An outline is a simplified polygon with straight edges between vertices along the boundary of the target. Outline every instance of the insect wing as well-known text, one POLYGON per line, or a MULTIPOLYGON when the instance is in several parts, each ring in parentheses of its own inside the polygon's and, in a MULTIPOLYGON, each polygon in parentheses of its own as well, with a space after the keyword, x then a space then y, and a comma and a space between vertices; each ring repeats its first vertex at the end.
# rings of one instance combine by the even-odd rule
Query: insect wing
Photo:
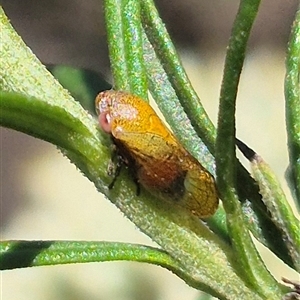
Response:
POLYGON ((137 169, 137 174, 140 181, 147 188, 167 191, 178 178, 179 177, 183 176, 184 173, 180 166, 177 156, 175 154, 178 149, 176 148, 176 144, 170 143, 161 137, 161 136, 150 133, 134 133, 124 132, 119 137, 119 149, 121 153, 123 152, 124 156, 130 155, 132 160, 136 161, 137 169))
POLYGON ((200 217, 206 217, 210 216, 214 214, 218 206, 219 199, 214 179, 212 175, 199 164, 197 162, 197 168, 193 168, 187 172, 184 183, 185 189, 186 191, 183 200, 185 202, 184 206, 185 206, 196 215, 200 217))

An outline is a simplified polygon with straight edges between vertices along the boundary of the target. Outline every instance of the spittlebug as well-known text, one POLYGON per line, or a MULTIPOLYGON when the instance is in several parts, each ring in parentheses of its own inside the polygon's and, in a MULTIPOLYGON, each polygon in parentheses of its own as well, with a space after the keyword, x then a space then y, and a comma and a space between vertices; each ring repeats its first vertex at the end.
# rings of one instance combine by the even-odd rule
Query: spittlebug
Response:
POLYGON ((103 131, 110 134, 115 145, 124 162, 133 170, 136 181, 151 193, 158 195, 159 198, 164 199, 173 204, 184 208, 196 216, 205 218, 213 215, 218 206, 218 194, 213 176, 184 148, 160 119, 150 105, 137 96, 124 92, 111 90, 102 92, 96 97, 96 110, 98 114, 99 124, 103 131))

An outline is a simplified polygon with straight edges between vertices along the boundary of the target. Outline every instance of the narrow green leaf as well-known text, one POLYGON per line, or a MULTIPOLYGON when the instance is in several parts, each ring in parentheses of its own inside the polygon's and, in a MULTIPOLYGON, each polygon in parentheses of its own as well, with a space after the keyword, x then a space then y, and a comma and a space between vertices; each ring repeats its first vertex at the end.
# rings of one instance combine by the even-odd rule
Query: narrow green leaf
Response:
POLYGON ((244 60, 247 43, 253 23, 257 13, 260 2, 260 0, 242 0, 234 22, 226 57, 223 80, 221 88, 216 145, 216 161, 217 181, 227 218, 227 224, 234 250, 236 254, 236 258, 240 265, 240 270, 243 275, 251 286, 255 288, 259 294, 268 299, 272 298, 271 294, 275 291, 279 296, 282 292, 280 286, 270 274, 264 265, 253 243, 249 233, 248 228, 243 216, 242 209, 239 200, 236 186, 237 170, 237 162, 235 154, 235 116, 236 98, 239 80, 244 60))
POLYGON ((110 61, 112 73, 114 80, 114 88, 117 90, 125 90, 130 91, 130 86, 129 79, 127 73, 127 68, 126 55, 124 43, 123 30, 123 25, 121 21, 121 1, 109 0, 104 0, 104 7, 106 26, 108 38, 108 45, 110 61))
POLYGON ((97 241, 4 241, 0 243, 0 269, 3 270, 36 266, 55 265, 59 264, 82 263, 94 262, 115 261, 122 260, 143 262, 160 265, 166 267, 171 270, 176 270, 177 274, 181 272, 177 262, 171 258, 168 254, 161 250, 151 247, 142 245, 125 243, 97 241))
POLYGON ((237 145, 250 162, 253 176, 259 185, 262 198, 271 216, 273 222, 282 233, 282 239, 284 240, 293 262, 296 271, 300 272, 300 234, 299 236, 300 228, 300 223, 294 215, 291 208, 281 187, 280 184, 275 175, 270 168, 259 155, 242 142, 238 141, 237 145))
POLYGON ((290 160, 289 170, 291 174, 290 179, 290 185, 295 197, 299 209, 300 207, 300 6, 296 13, 295 19, 293 24, 288 47, 286 62, 285 94, 286 102, 286 121, 288 141, 289 156, 290 160))
POLYGON ((282 189, 279 182, 270 168, 257 154, 251 162, 254 177, 260 186, 260 193, 262 194, 262 198, 270 213, 273 221, 281 231, 286 245, 293 260, 293 264, 296 270, 300 273, 300 223, 294 215, 282 189))
POLYGON ((107 29, 110 58, 115 82, 115 88, 118 90, 124 90, 129 91, 147 100, 147 93, 148 89, 143 57, 143 50, 142 27, 140 17, 140 2, 135 0, 105 0, 105 17, 107 29))

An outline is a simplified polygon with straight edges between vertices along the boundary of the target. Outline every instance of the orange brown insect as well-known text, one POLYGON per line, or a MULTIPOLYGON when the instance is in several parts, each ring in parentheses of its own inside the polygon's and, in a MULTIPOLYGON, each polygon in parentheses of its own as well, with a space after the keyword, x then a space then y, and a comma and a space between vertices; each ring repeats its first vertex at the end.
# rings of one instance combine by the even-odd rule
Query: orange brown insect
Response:
POLYGON ((109 90, 102 92, 96 97, 96 108, 98 115, 99 123, 102 130, 110 134, 115 145, 124 162, 133 170, 138 183, 152 193, 171 203, 186 209, 196 216, 205 218, 213 215, 218 206, 218 194, 213 176, 186 150, 183 147, 161 120, 151 106, 140 98, 127 92, 109 90))

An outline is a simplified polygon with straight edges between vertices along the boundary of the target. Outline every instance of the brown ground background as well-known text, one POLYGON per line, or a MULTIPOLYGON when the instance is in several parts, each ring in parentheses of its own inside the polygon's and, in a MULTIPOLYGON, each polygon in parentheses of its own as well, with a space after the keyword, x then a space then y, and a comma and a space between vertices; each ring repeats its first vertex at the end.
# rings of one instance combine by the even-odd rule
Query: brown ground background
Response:
MULTIPOLYGON (((0 135, 1 163, 1 235, 3 239, 44 239, 104 240, 134 242, 153 245, 150 239, 141 233, 111 204, 97 193, 93 185, 78 172, 59 152, 54 146, 11 130, 1 129, 0 135)), ((271 166, 281 181, 287 195, 291 199, 284 177, 284 173, 288 163, 286 142, 283 87, 285 50, 289 32, 298 1, 264 0, 253 31, 239 90, 237 113, 237 133, 239 137, 253 147, 271 166)), ((164 269, 143 264, 119 262, 113 263, 59 266, 6 271, 1 273, 1 300, 43 299, 47 300, 66 299, 118 299, 122 300, 133 299, 197 299, 198 292, 164 269)), ((16 29, 37 56, 46 63, 63 63, 93 69, 110 77, 101 5, 101 1, 92 0, 38 1, 2 0, 1 3, 16 29)), ((157 0, 158 7, 177 45, 188 73, 212 120, 216 122, 219 91, 226 47, 233 18, 238 6, 238 1, 201 1, 197 0, 177 1, 157 0)), ((283 276, 297 279, 298 275, 273 259, 272 255, 263 249, 263 254, 271 271, 279 278, 283 276)))

